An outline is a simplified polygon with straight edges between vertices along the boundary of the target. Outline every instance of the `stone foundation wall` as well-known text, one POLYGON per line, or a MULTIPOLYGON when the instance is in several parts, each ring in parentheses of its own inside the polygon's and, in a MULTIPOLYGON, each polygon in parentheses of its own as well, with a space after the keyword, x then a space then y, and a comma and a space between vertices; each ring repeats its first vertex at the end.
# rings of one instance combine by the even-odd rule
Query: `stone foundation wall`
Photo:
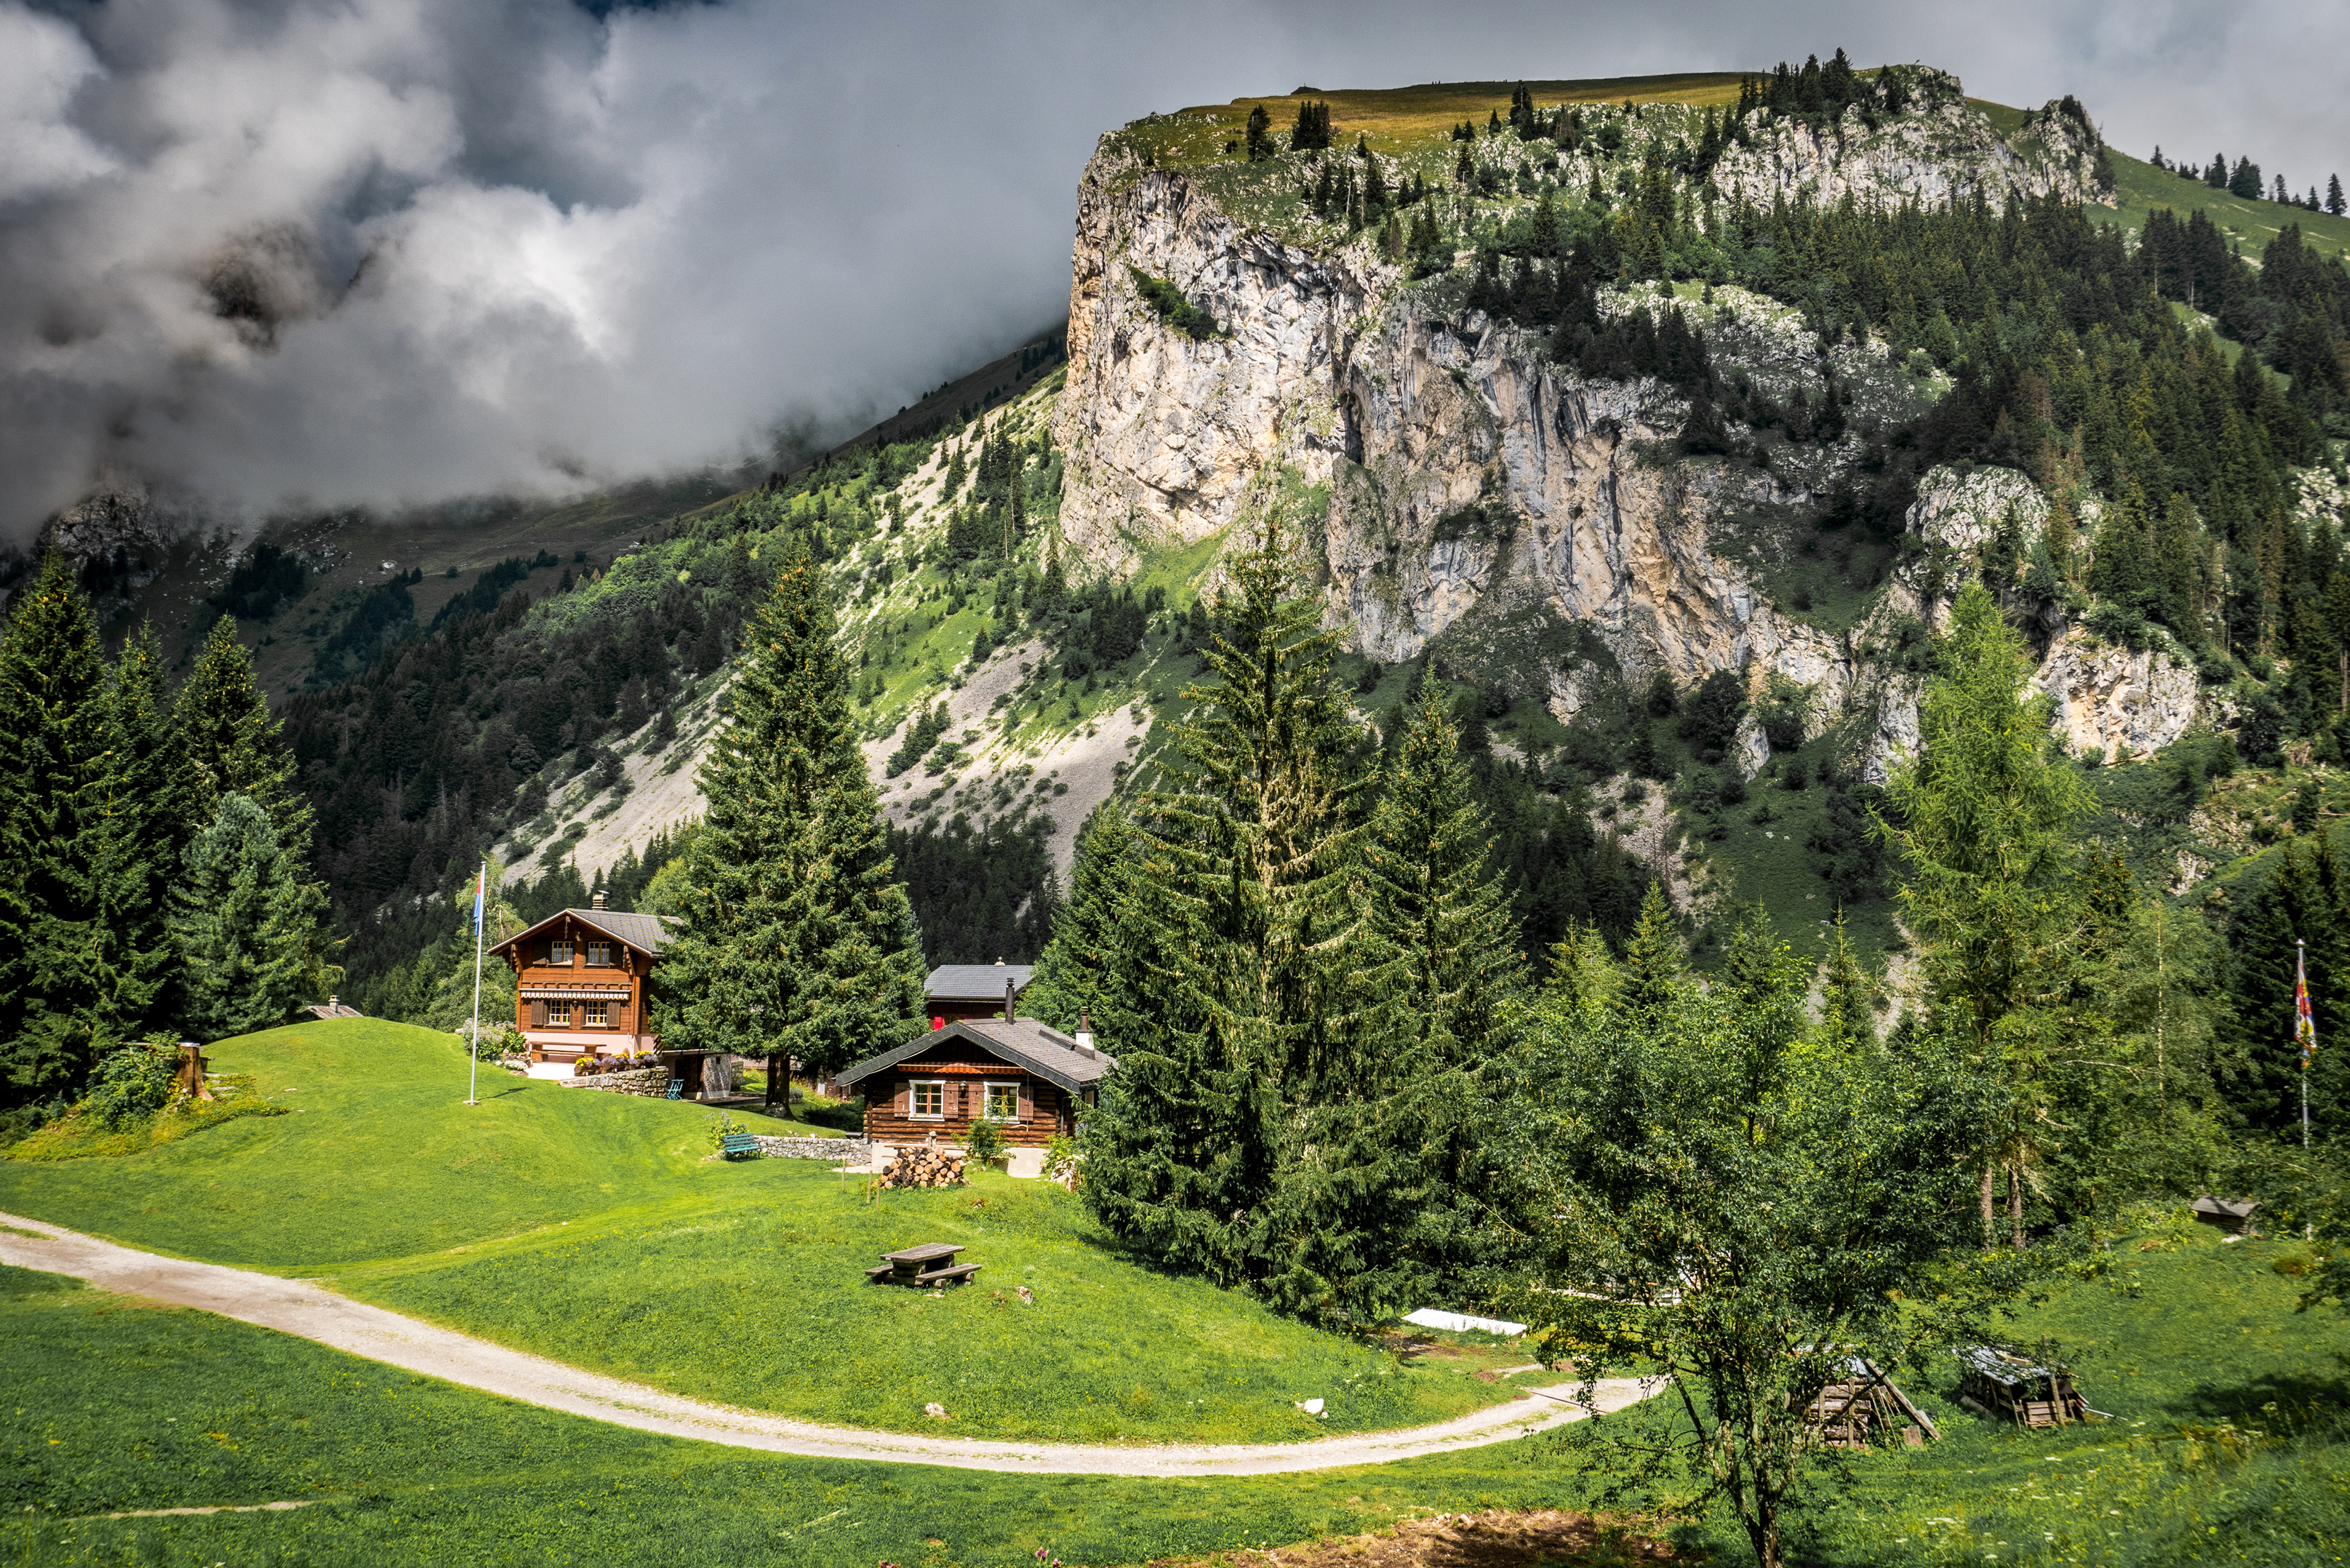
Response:
POLYGON ((666 1066, 618 1074, 609 1074, 556 1081, 572 1086, 665 1099, 671 1075, 666 1066))

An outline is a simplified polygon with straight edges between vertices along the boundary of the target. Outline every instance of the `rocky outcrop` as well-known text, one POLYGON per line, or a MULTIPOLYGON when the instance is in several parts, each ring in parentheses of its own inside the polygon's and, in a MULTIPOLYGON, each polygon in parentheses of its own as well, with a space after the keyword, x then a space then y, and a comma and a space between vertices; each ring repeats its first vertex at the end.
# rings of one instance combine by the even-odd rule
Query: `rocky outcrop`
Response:
MULTIPOLYGON (((1918 742, 1917 680, 1890 672, 1878 655, 1908 619, 1941 625, 1973 555, 2012 516, 2028 545, 2050 511, 2033 482, 2012 470, 1935 470, 1905 521, 1916 543, 1858 623, 1834 631, 1778 607, 1712 535, 1726 517, 1809 505, 1846 454, 1826 454, 1827 480, 1678 453, 1686 401, 1656 380, 1590 380, 1551 358, 1536 337, 1461 306, 1443 285, 1409 286, 1369 242, 1313 251, 1236 222, 1179 171, 1151 168, 1107 138, 1082 182, 1071 299, 1070 368, 1053 431, 1068 456, 1060 527, 1073 564, 1094 575, 1124 573, 1153 545, 1191 544, 1285 505, 1302 523, 1300 547, 1336 625, 1364 654, 1389 662, 1453 647, 1489 649, 1511 685, 1569 718, 1607 675, 1666 670, 1685 683, 1715 670, 1744 670, 1757 691, 1774 674, 1808 691, 1813 730, 1842 722, 1864 776, 1881 780, 1918 742), (1138 287, 1135 272, 1170 280, 1220 328, 1203 339, 1173 328, 1138 287)), ((2095 139, 2053 107, 2005 139, 1950 84, 1947 102, 1872 129, 1857 118, 1818 133, 1789 120, 1725 159, 1716 182, 1765 202, 1791 182, 1827 200, 1865 193, 1887 200, 2094 194, 2095 139)), ((2140 751, 2183 728, 2175 682, 2150 669, 2128 680, 2074 659, 2052 676, 2066 693, 2067 729, 2140 751)), ((1775 307, 1731 289, 1707 317, 1761 343, 1774 374, 1816 375, 1817 339, 1801 327, 1778 354, 1775 307)), ((1768 761, 1755 736, 1739 751, 1748 771, 1768 761)), ((1877 345, 1835 350, 1890 365, 1877 345)), ((1509 156, 1510 139, 1492 139, 1477 156, 1509 156)))
POLYGON ((2056 641, 2033 678, 2033 685, 2053 698, 2053 722, 2074 753, 2101 751, 2109 762, 2137 761, 2180 738, 2197 716, 2199 686, 2194 668, 2167 652, 2098 646, 2077 627, 2056 641))
POLYGON ((1733 145, 1714 167, 1712 181, 1726 196, 1768 208, 1779 198, 1808 197, 1824 206, 1850 198, 1863 205, 1940 204, 1980 198, 1997 210, 2013 197, 2057 196, 2072 202, 2112 202, 2097 177, 2098 138, 2086 126, 2051 103, 2011 136, 2002 136, 1982 112, 1965 103, 1954 78, 1943 78, 1950 88, 1934 106, 1870 124, 1871 117, 1855 105, 1835 120, 1817 125, 1774 116, 1752 121, 1747 145, 1733 145))

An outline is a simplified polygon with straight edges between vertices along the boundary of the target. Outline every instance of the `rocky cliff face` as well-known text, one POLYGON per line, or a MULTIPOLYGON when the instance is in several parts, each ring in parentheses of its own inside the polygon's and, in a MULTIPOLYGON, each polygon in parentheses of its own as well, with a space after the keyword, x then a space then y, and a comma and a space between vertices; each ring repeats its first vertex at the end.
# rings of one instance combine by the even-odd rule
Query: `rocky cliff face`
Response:
MULTIPOLYGON (((1455 645, 1565 718, 1587 697, 1593 674, 1668 671, 1685 682, 1719 669, 1746 670, 1757 691, 1773 674, 1805 690, 1814 729, 1844 722, 1866 775, 1879 778, 1916 741, 1915 686, 1878 656, 1906 621, 1942 619, 1965 558, 2010 512, 2035 534, 2048 508, 2028 479, 2005 470, 1929 474, 1906 522, 1910 544, 1871 605, 1841 626, 1782 607, 1717 541, 1729 518, 1814 505, 1835 473, 1775 472, 1674 453, 1688 404, 1659 382, 1588 379, 1553 360, 1534 336, 1448 304, 1442 286, 1412 286, 1364 239, 1319 252, 1284 243, 1226 214, 1181 172, 1150 168, 1109 137, 1081 183, 1071 301, 1070 371, 1053 430, 1069 462, 1060 524, 1074 564, 1097 574, 1124 574, 1147 552, 1253 526, 1281 489, 1305 494, 1319 529, 1305 545, 1332 617, 1362 652, 1388 662, 1455 645), (1170 280, 1222 328, 1204 341, 1170 327, 1138 286, 1136 272, 1170 280)), ((2093 193, 2095 138, 2052 107, 2012 142, 1956 97, 1871 130, 1856 117, 1821 132, 1787 121, 1724 157, 1715 177, 1726 190, 1892 199, 2093 193)), ((2074 634, 2041 673, 2078 743, 2141 750, 2177 734, 2194 692, 2150 668, 2127 674, 2074 634)), ((1713 305, 1683 307, 1782 386, 1822 384, 1815 343, 1771 303, 1726 288, 1713 305)), ((1838 348, 1833 366, 1845 387, 1902 375, 1881 343, 1838 348)))

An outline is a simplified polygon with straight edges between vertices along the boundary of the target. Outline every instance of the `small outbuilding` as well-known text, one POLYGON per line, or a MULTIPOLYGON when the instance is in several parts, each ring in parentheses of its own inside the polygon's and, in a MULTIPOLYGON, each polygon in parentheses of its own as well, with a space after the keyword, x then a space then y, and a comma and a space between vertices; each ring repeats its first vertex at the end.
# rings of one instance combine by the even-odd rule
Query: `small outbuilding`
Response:
POLYGON ((933 969, 926 981, 926 1016, 945 1024, 969 1019, 1014 1018, 1019 994, 1026 990, 1035 975, 1032 964, 1006 964, 1000 960, 993 964, 949 964, 933 969))
POLYGON ((2189 1207, 2199 1222, 2217 1227, 2232 1235, 2242 1235, 2251 1231, 2255 1211, 2262 1206, 2259 1200, 2249 1199, 2229 1200, 2205 1195, 2194 1200, 2189 1207))
POLYGON ((899 1147, 933 1141, 961 1145, 976 1120, 993 1122, 1010 1146, 1044 1147, 1055 1136, 1070 1136, 1083 1109, 1095 1102, 1099 1085, 1116 1065, 1113 1058, 1095 1048, 1087 1033, 1069 1036, 1031 1019, 960 1020, 840 1072, 834 1080, 843 1094, 864 1094, 864 1134, 877 1143, 899 1147))
POLYGON ((2067 1368, 2037 1365, 1993 1345, 1974 1345, 1957 1352, 1962 1366, 1960 1404, 1981 1417, 2011 1420, 2028 1428, 2064 1426, 2102 1417, 2102 1413, 2092 1410, 2078 1391, 2067 1368))

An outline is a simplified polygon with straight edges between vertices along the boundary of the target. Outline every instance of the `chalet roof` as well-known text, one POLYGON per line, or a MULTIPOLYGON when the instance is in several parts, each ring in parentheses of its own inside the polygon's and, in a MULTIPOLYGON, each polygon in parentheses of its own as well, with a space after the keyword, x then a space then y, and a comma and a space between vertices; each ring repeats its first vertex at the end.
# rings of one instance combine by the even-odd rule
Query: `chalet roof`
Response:
POLYGON ((1026 989, 1033 977, 1035 966, 998 964, 954 964, 940 966, 931 971, 926 982, 925 995, 956 1001, 1002 1001, 1007 980, 1017 989, 1026 989))
POLYGON ((576 908, 564 909, 493 945, 490 950, 497 951, 525 940, 567 916, 651 957, 660 957, 668 936, 669 920, 665 917, 632 912, 576 908))
POLYGON ((1073 1094, 1096 1085, 1115 1067, 1115 1059, 1104 1054, 1081 1051, 1074 1040, 1030 1018, 1013 1022, 965 1020, 923 1034, 908 1043, 842 1071, 835 1079, 843 1088, 919 1056, 944 1044, 958 1041, 972 1043, 1008 1064, 1024 1068, 1073 1094))

